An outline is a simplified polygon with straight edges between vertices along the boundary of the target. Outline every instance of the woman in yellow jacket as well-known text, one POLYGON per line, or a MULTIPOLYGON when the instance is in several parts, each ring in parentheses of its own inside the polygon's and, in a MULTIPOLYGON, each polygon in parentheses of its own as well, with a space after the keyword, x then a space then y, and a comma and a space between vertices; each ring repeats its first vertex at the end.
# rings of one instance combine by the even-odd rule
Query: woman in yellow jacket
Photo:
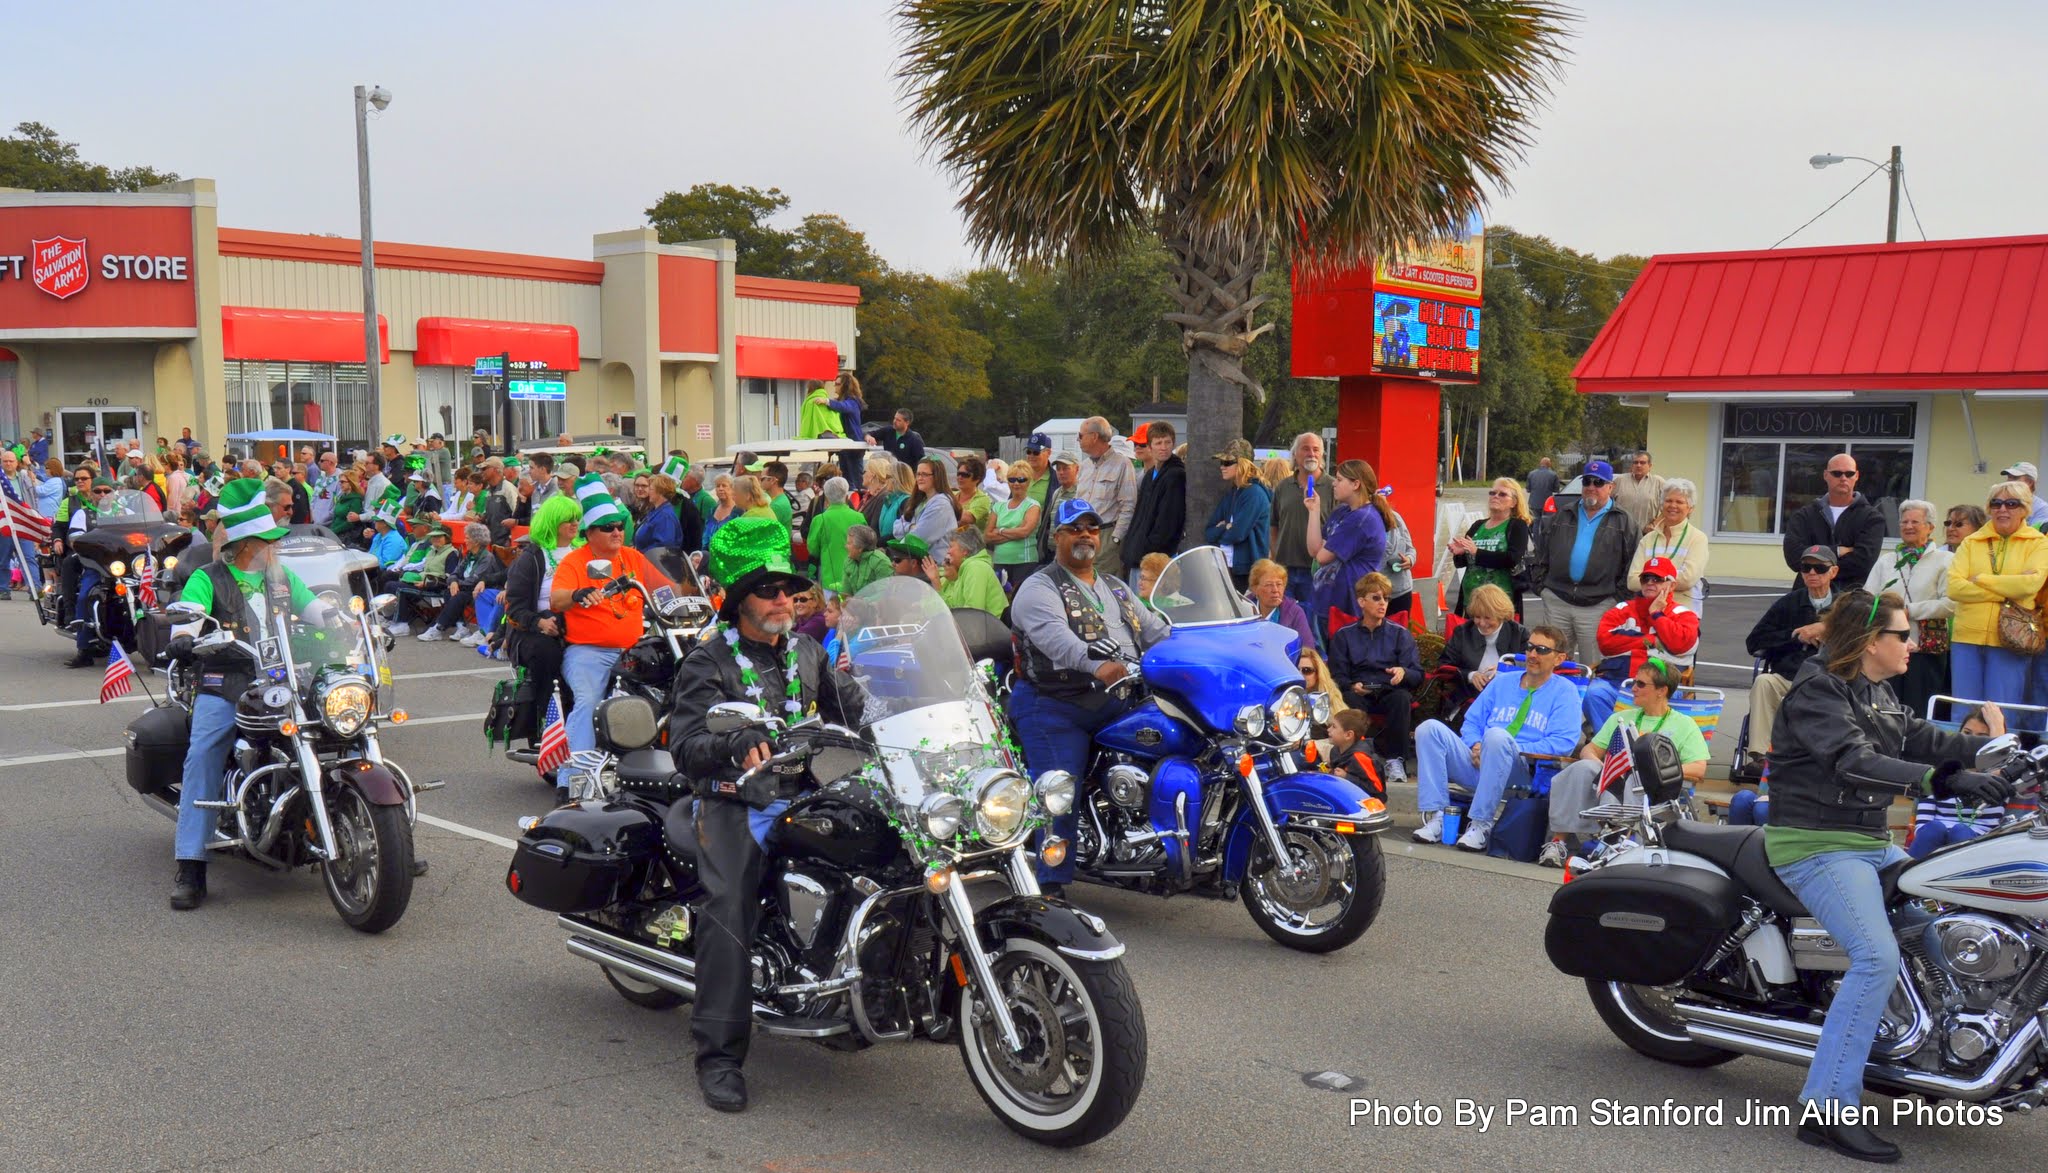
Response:
POLYGON ((2024 482, 2010 481, 1994 485, 1989 494, 1989 521, 1961 542, 1949 569, 1948 594, 1958 605, 1952 622, 1951 693, 1960 697, 2009 704, 2025 703, 2032 658, 2005 648, 2000 641, 1998 617, 2002 604, 2008 602, 2032 612, 2048 575, 2048 538, 2025 523, 2032 504, 2032 492, 2024 482))

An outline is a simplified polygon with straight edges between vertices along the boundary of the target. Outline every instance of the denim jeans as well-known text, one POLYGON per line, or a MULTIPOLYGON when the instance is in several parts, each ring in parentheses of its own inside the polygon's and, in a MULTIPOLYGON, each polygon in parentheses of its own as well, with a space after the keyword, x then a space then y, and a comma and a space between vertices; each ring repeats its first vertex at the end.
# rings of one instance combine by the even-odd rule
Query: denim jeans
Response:
POLYGON ((1851 963, 1825 1016, 1815 1058, 1800 1096, 1803 1102, 1852 1108, 1860 1104, 1864 1069, 1879 1023, 1900 971, 1900 954, 1889 922, 1878 873, 1882 867, 1907 856, 1890 843, 1866 850, 1827 851, 1775 870, 1849 957, 1851 963))
POLYGON ((213 835, 218 819, 218 812, 197 807, 196 802, 223 800, 226 757, 236 731, 234 702, 218 696, 202 693, 195 698, 190 725, 190 742, 183 766, 174 855, 179 860, 207 860, 206 844, 213 835))
POLYGON ((1513 736, 1503 727, 1488 728, 1482 736, 1480 763, 1474 767, 1470 749, 1457 731, 1439 721, 1426 721, 1416 733, 1418 808, 1425 817, 1450 806, 1449 786, 1453 783, 1473 789, 1468 821, 1491 824, 1509 785, 1529 780, 1530 771, 1513 736))
MULTIPOLYGON (((2017 704, 2026 702, 2029 671, 2029 658, 2001 647, 1957 642, 1950 647, 1951 694, 1965 699, 2017 704)), ((2013 728, 2038 728, 2038 723, 2020 724, 2019 718, 2032 715, 2014 714, 2013 728)))
MULTIPOLYGON (((1101 703, 1093 708, 1042 694, 1028 682, 1019 681, 1012 694, 1010 716, 1031 779, 1053 769, 1069 771, 1080 786, 1085 784, 1094 733, 1128 710, 1123 703, 1101 698, 1101 703)), ((1057 867, 1038 866, 1041 883, 1069 883, 1075 869, 1071 850, 1078 816, 1072 813, 1052 818, 1048 832, 1069 842, 1069 856, 1057 867)))
POLYGON ((563 655, 561 673, 573 692, 574 703, 566 719, 566 731, 573 762, 558 771, 557 786, 566 785, 575 767, 574 757, 579 751, 586 754, 595 751, 594 712, 598 702, 604 699, 607 676, 625 649, 572 644, 567 646, 563 655))
POLYGON ((1989 826, 1983 824, 1973 825, 1954 820, 1936 819, 1918 825, 1906 850, 1909 855, 1916 860, 1925 858, 1941 848, 1969 841, 1983 835, 1989 826))
POLYGON ((1739 789, 1732 794, 1727 817, 1728 825, 1766 826, 1768 822, 1770 799, 1757 791, 1748 789, 1739 789))
MULTIPOLYGON (((10 537, 0 537, 0 591, 8 591, 12 589, 11 572, 16 560, 16 552, 15 539, 10 537)), ((31 577, 35 564, 34 556, 31 552, 22 561, 22 570, 24 577, 24 585, 33 591, 37 585, 31 577)))

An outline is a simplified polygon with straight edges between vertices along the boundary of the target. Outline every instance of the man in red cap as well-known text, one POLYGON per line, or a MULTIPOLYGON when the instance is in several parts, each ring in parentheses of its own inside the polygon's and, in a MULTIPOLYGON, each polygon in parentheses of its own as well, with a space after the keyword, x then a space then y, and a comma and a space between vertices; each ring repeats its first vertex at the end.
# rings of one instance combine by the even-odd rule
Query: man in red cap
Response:
MULTIPOLYGON (((1648 558, 1639 573, 1637 595, 1606 610, 1596 628, 1597 647, 1605 658, 1628 656, 1628 680, 1653 656, 1663 661, 1675 674, 1692 665, 1699 641, 1699 619, 1682 598, 1673 598, 1678 571, 1669 557, 1648 558)), ((1589 720, 1597 729, 1614 710, 1621 687, 1606 679, 1595 679, 1587 688, 1584 707, 1589 720)))

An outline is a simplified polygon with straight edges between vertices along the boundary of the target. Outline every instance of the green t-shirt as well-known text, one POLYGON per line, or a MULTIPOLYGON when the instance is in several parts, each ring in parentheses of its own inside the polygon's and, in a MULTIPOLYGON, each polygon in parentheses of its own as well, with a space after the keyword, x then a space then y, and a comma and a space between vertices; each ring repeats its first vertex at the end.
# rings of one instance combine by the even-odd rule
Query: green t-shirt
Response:
MULTIPOLYGON (((203 571, 191 575, 179 595, 179 600, 210 609, 215 597, 212 577, 203 571)), ((315 596, 294 571, 285 569, 292 607, 301 612, 315 601, 315 596)), ((228 570, 247 596, 257 595, 262 589, 264 576, 229 565, 228 570)))
POLYGON ((774 496, 769 502, 769 507, 778 521, 782 524, 785 530, 791 530, 793 526, 793 508, 789 494, 785 493, 774 496))
POLYGON ((1630 707, 1617 710, 1609 716, 1589 744, 1604 748, 1609 745, 1619 724, 1625 720, 1634 728, 1639 737, 1659 732, 1670 738, 1678 751, 1682 762, 1687 763, 1708 761, 1709 753, 1705 739, 1695 722, 1686 714, 1673 710, 1658 718, 1648 717, 1640 708, 1630 707))
MULTIPOLYGON (((1460 598, 1468 598, 1479 585, 1493 584, 1513 596, 1512 578, 1505 570, 1474 565, 1466 570, 1460 598)), ((1507 546, 1506 536, 1510 521, 1505 520, 1494 527, 1481 526, 1469 535, 1478 550, 1493 553, 1505 553, 1507 546)), ((1604 746, 1606 741, 1597 742, 1604 746)))

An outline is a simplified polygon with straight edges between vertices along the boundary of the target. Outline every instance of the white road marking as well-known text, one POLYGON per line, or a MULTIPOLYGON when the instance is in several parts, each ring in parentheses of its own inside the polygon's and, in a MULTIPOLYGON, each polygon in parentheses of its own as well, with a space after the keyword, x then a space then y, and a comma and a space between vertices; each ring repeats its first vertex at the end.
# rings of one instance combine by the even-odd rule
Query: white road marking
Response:
POLYGON ((516 842, 508 838, 420 812, 417 817, 419 822, 456 833, 503 848, 510 849, 516 848, 516 842))
MULTIPOLYGON (((442 671, 394 675, 393 681, 419 680, 465 676, 511 676, 510 670, 495 668, 442 671)), ((0 705, 0 712, 21 712, 96 705, 101 703, 95 697, 75 700, 53 701, 0 705)), ((109 704, 138 703, 149 701, 148 696, 132 694, 105 702, 109 704)))
MULTIPOLYGON (((125 755, 125 746, 105 749, 77 750, 10 758, 0 758, 0 769, 85 759, 125 755)), ((488 714, 479 712, 410 718, 401 725, 383 724, 380 730, 386 734, 413 726, 478 721, 488 714)))

